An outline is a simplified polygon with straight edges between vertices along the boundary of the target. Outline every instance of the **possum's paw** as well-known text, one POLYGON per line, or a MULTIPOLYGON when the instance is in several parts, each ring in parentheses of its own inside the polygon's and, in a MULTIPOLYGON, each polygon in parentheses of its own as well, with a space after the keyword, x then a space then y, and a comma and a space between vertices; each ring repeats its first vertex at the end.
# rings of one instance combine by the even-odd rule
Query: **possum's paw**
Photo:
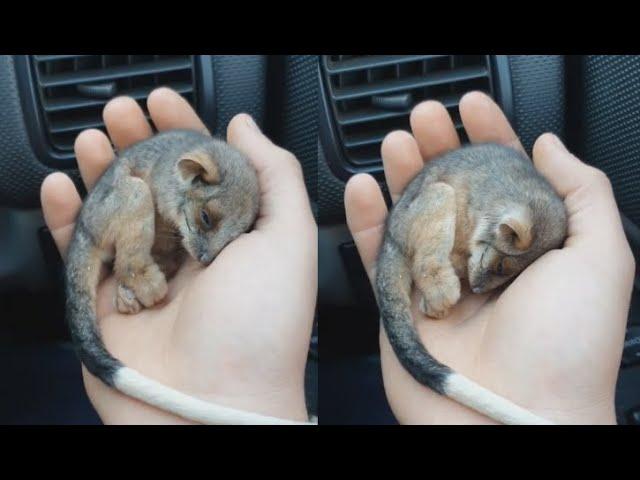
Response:
POLYGON ((142 274, 133 279, 130 285, 135 293, 138 300, 146 307, 151 307, 159 302, 166 296, 168 289, 166 279, 164 275, 156 264, 151 264, 146 267, 142 274))
POLYGON ((127 314, 133 314, 137 313, 141 310, 142 306, 138 301, 133 291, 127 287, 121 284, 119 284, 117 288, 116 299, 116 306, 119 312, 127 314))
POLYGON ((142 270, 127 277, 119 279, 120 283, 118 290, 118 308, 121 312, 128 313, 135 313, 140 310, 135 310, 135 304, 130 299, 131 294, 133 294, 137 302, 145 307, 151 307, 157 304, 166 296, 168 289, 166 279, 164 275, 157 265, 154 263, 148 265, 142 270), (120 309, 120 304, 122 304, 124 310, 120 309))
POLYGON ((451 268, 444 268, 439 270, 435 275, 429 276, 429 281, 419 283, 418 286, 420 288, 422 295, 419 305, 421 312, 432 318, 439 319, 446 317, 452 307, 457 303, 460 298, 461 292, 460 281, 451 268))

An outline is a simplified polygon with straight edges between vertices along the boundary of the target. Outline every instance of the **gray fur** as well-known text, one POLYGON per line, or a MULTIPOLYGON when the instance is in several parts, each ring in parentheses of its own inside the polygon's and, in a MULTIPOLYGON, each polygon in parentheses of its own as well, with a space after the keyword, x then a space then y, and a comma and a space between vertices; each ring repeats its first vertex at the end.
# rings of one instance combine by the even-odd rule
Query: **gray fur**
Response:
POLYGON ((403 254, 387 230, 379 259, 376 279, 377 297, 381 318, 390 343, 404 368, 418 381, 439 393, 444 394, 443 387, 446 376, 452 372, 450 368, 434 359, 424 347, 414 326, 410 310, 411 273, 403 254), (398 284, 403 285, 399 289, 398 284))

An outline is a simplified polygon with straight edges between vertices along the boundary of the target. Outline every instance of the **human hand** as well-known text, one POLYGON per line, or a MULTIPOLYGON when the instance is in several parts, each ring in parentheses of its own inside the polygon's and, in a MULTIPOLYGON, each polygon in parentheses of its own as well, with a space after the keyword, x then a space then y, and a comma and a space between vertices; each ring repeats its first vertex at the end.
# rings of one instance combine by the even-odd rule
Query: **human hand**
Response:
MULTIPOLYGON (((564 200, 569 216, 568 237, 562 249, 549 252, 532 264, 501 293, 465 296, 444 320, 430 320, 420 313, 415 296, 412 308, 420 338, 434 357, 483 386, 542 417, 558 423, 615 423, 614 396, 636 263, 625 237, 610 182, 602 172, 583 163, 568 152, 557 137, 547 133, 538 139, 533 149, 533 161, 536 167, 551 183, 564 200)), ((383 142, 382 149, 386 180, 393 202, 397 200, 406 186, 428 160, 461 145, 452 121, 442 104, 430 101, 418 105, 411 114, 412 134, 399 131, 390 133, 383 142)), ((380 338, 382 370, 386 394, 392 409, 401 423, 493 423, 489 419, 422 386, 407 373, 396 358, 382 328, 380 338)), ((387 209, 378 184, 371 176, 362 174, 351 178, 344 193, 348 224, 370 279, 375 279, 375 262, 381 242, 387 209)), ((484 94, 473 92, 463 96, 459 109, 469 138, 473 143, 496 142, 523 150, 518 138, 497 105, 484 94)))
MULTIPOLYGON (((206 269, 190 258, 169 283, 169 292, 163 304, 135 315, 121 315, 114 307, 115 281, 112 275, 103 280, 98 289, 97 310, 100 326, 107 348, 127 365, 168 386, 201 399, 242 410, 293 420, 308 421, 304 392, 304 374, 316 298, 317 274, 317 229, 310 207, 300 166, 295 157, 266 138, 248 115, 239 114, 229 123, 226 140, 248 156, 258 173, 261 194, 259 217, 253 230, 230 243, 206 269)), ((104 423, 181 423, 185 420, 130 398, 106 386, 83 367, 83 378, 90 399, 104 423)), ((72 181, 63 173, 53 173, 46 178, 41 188, 41 202, 46 222, 64 259, 82 201, 72 181)), ((133 99, 121 96, 106 104, 103 114, 109 137, 118 150, 152 136, 152 130, 141 109, 133 99)), ((159 88, 148 97, 148 108, 155 127, 160 131, 178 128, 206 131, 206 127, 183 98, 168 88, 159 88)), ((75 149, 81 176, 89 191, 115 156, 108 137, 98 130, 86 130, 76 138, 75 149)))

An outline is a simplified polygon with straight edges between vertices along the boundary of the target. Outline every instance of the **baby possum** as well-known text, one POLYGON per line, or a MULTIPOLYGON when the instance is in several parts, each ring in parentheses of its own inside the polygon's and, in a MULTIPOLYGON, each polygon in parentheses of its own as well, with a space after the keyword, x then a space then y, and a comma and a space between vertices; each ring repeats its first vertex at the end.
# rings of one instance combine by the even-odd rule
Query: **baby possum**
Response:
POLYGON ((252 227, 259 210, 259 190, 256 172, 246 157, 226 143, 196 131, 174 130, 158 134, 121 152, 85 199, 69 248, 66 272, 67 318, 72 338, 82 362, 90 372, 105 383, 128 395, 191 420, 208 423, 284 423, 281 420, 243 412, 198 400, 164 386, 125 366, 107 351, 98 328, 96 314, 96 293, 102 264, 113 261, 113 271, 117 282, 116 307, 121 313, 135 313, 144 307, 152 307, 167 295, 167 279, 175 273, 187 254, 205 266, 211 263, 227 244, 252 227))
POLYGON ((564 204, 552 187, 534 168, 531 161, 520 151, 494 144, 479 144, 452 151, 428 163, 407 187, 388 217, 383 243, 377 264, 376 288, 382 321, 392 347, 404 368, 420 383, 502 423, 549 423, 474 383, 435 360, 423 346, 415 329, 410 311, 412 284, 420 293, 420 308, 427 316, 442 319, 461 297, 461 282, 465 282, 475 294, 487 292, 514 278, 535 260, 549 250, 562 247, 567 231, 567 216, 564 204))

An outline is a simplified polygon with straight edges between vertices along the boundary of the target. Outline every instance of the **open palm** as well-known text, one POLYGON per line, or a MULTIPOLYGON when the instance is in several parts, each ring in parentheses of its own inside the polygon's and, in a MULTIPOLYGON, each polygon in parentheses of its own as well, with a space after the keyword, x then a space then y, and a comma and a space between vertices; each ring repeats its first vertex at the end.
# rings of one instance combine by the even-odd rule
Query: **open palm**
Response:
MULTIPOLYGON (((249 116, 240 114, 229 123, 227 140, 247 155, 258 171, 261 194, 260 214, 254 230, 241 236, 226 247, 210 266, 204 268, 189 258, 169 283, 169 293, 162 304, 134 315, 120 315, 114 307, 115 279, 110 275, 101 283, 98 293, 98 317, 107 348, 127 365, 154 379, 185 393, 223 405, 278 417, 299 420, 307 420, 304 396, 304 370, 315 303, 316 265, 316 231, 299 165, 293 155, 271 143, 257 128, 249 116)), ((89 397, 105 423, 142 423, 179 422, 183 420, 127 397, 107 387, 82 368, 89 397)), ((75 187, 66 175, 56 173, 47 178, 42 188, 42 203, 46 221, 63 255, 66 249, 81 202, 75 187)), ((134 100, 125 97, 112 100, 105 108, 104 117, 109 136, 116 148, 122 149, 153 134, 141 109, 134 100)), ((153 91, 148 100, 148 108, 155 126, 160 131, 176 128, 207 130, 190 106, 175 92, 164 88, 153 91)), ((109 139, 96 129, 82 132, 76 142, 76 154, 83 179, 89 191, 114 157, 109 139)))
MULTIPOLYGON (((546 133, 538 139, 533 151, 533 163, 564 199, 569 215, 569 236, 563 249, 549 252, 534 263, 501 292, 481 295, 467 293, 445 320, 430 320, 420 313, 414 297, 413 314, 421 339, 436 358, 480 384, 541 416, 559 423, 615 423, 614 394, 634 273, 634 260, 624 235, 611 187, 605 175, 572 156, 555 136, 546 133)), ((382 147, 386 178, 393 202, 397 200, 405 187, 427 161, 460 145, 453 123, 445 108, 437 102, 425 102, 414 109, 411 116, 412 133, 394 132, 388 135, 382 147)), ((381 361, 386 393, 394 413, 402 423, 492 423, 489 419, 433 392, 415 381, 401 366, 382 330, 381 335, 381 361)), ((371 176, 357 175, 350 180, 345 195, 348 223, 370 278, 374 278, 375 263, 387 211, 380 189, 371 176)), ((497 105, 484 94, 473 92, 462 98, 459 109, 471 142, 495 142, 522 149, 520 142, 497 105)))

